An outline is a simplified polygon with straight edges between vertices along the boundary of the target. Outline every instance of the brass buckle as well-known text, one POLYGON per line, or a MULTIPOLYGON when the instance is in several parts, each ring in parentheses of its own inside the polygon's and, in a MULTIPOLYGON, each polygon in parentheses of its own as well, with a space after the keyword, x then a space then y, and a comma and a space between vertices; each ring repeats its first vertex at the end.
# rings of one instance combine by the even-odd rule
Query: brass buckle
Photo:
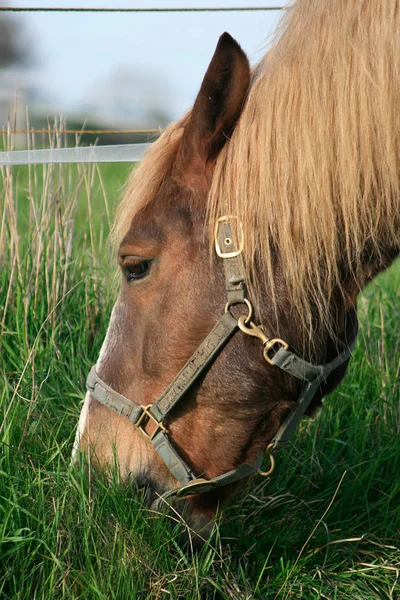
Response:
POLYGON ((162 422, 158 421, 154 415, 150 412, 151 404, 149 405, 140 405, 142 412, 136 424, 136 425, 144 436, 151 441, 160 430, 164 433, 168 433, 162 422), (144 427, 149 421, 153 421, 157 426, 153 433, 150 435, 145 431, 144 427))
POLYGON ((274 364, 272 361, 274 357, 279 350, 280 348, 274 352, 274 353, 271 357, 269 353, 274 350, 274 346, 277 344, 286 351, 288 348, 288 344, 283 340, 279 338, 273 338, 275 339, 268 340, 268 342, 264 344, 264 349, 263 354, 264 358, 268 363, 272 365, 274 364))
MULTIPOLYGON (((217 219, 214 232, 215 247, 217 255, 222 258, 233 258, 239 255, 243 251, 244 243, 244 237, 242 227, 238 217, 231 215, 226 215, 217 219), (232 250, 224 251, 221 247, 218 240, 219 234, 219 228, 221 224, 225 223, 229 223, 232 219, 236 220, 238 225, 237 232, 239 237, 238 250, 232 250)), ((233 238, 229 237, 224 238, 224 246, 226 247, 233 246, 233 238)))
POLYGON ((196 490, 192 491, 193 486, 195 488, 199 486, 203 487, 205 485, 211 485, 212 487, 212 482, 203 478, 199 477, 190 481, 190 482, 181 488, 178 489, 177 493, 177 497, 180 497, 197 493, 196 490))

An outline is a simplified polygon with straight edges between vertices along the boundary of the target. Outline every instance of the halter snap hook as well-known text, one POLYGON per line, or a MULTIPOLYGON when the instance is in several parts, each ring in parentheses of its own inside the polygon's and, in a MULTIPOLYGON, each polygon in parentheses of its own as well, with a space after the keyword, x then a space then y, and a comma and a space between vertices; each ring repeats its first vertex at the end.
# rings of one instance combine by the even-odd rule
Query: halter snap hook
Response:
POLYGON ((257 326, 251 321, 247 321, 245 317, 241 316, 238 320, 238 325, 241 331, 250 336, 258 338, 264 345, 268 343, 270 339, 266 335, 262 326, 261 325, 257 326))
POLYGON ((277 338, 269 339, 265 333, 262 325, 256 326, 253 321, 248 322, 245 317, 241 316, 238 320, 238 325, 241 331, 250 336, 258 338, 262 343, 264 347, 263 355, 265 360, 272 365, 274 364, 272 360, 278 349, 283 348, 287 350, 289 345, 284 340, 277 338))

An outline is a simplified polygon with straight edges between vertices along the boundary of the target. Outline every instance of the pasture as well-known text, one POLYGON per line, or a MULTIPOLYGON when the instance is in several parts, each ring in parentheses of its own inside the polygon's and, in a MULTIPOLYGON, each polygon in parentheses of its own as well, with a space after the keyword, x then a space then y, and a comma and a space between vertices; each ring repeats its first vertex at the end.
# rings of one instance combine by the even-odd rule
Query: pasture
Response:
POLYGON ((71 469, 70 457, 88 370, 97 359, 118 287, 117 266, 107 242, 110 225, 130 165, 24 167, 2 169, 0 180, 0 380, 0 597, 6 599, 179 599, 285 599, 398 600, 400 596, 400 404, 400 335, 400 262, 368 286, 358 303, 361 326, 358 344, 344 383, 325 402, 324 409, 313 420, 304 420, 291 445, 278 454, 275 472, 270 479, 251 478, 227 508, 214 540, 197 553, 181 551, 175 540, 176 533, 163 518, 152 519, 139 494, 119 483, 117 473, 110 477, 88 475, 83 462, 71 469))

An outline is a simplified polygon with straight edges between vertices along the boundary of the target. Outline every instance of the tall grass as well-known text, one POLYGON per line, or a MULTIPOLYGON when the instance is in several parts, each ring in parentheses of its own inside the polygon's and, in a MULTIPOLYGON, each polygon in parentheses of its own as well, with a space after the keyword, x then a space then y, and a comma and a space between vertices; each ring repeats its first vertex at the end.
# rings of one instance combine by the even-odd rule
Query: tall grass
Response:
MULTIPOLYGON (((152 520, 140 497, 119 481, 117 473, 110 479, 87 477, 83 458, 78 466, 70 468, 70 454, 88 369, 97 357, 116 292, 106 240, 115 205, 126 176, 128 165, 55 165, 1 169, 0 178, 0 569, 0 599, 88 598, 114 599, 149 598, 297 599, 394 600, 400 599, 400 416, 399 263, 369 286, 360 300, 361 336, 345 382, 328 400, 317 419, 304 421, 292 445, 277 456, 277 469, 271 479, 252 479, 227 509, 214 541, 196 555, 179 550, 174 532, 162 519, 152 520)), ((43 144, 63 145, 64 139, 53 129, 43 144)), ((2 141, 10 149, 14 141, 10 138, 2 141)), ((39 140, 28 137, 28 146, 39 140)))

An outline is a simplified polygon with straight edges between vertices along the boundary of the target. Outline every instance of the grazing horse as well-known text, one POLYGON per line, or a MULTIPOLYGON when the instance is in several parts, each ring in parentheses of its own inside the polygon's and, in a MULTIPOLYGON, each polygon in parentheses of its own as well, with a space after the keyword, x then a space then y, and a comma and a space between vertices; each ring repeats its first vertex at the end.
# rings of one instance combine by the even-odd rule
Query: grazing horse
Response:
POLYGON ((208 534, 218 506, 230 496, 240 480, 258 469, 262 450, 278 447, 287 441, 303 414, 312 412, 344 376, 357 333, 356 298, 365 283, 391 264, 400 252, 400 0, 298 0, 285 11, 276 39, 260 63, 251 71, 246 55, 230 34, 222 34, 191 112, 167 128, 132 174, 113 229, 123 281, 99 358, 88 379, 88 391, 79 423, 74 451, 89 451, 97 464, 106 468, 117 458, 121 476, 148 488, 149 505, 156 501, 171 504, 197 532, 208 534))

